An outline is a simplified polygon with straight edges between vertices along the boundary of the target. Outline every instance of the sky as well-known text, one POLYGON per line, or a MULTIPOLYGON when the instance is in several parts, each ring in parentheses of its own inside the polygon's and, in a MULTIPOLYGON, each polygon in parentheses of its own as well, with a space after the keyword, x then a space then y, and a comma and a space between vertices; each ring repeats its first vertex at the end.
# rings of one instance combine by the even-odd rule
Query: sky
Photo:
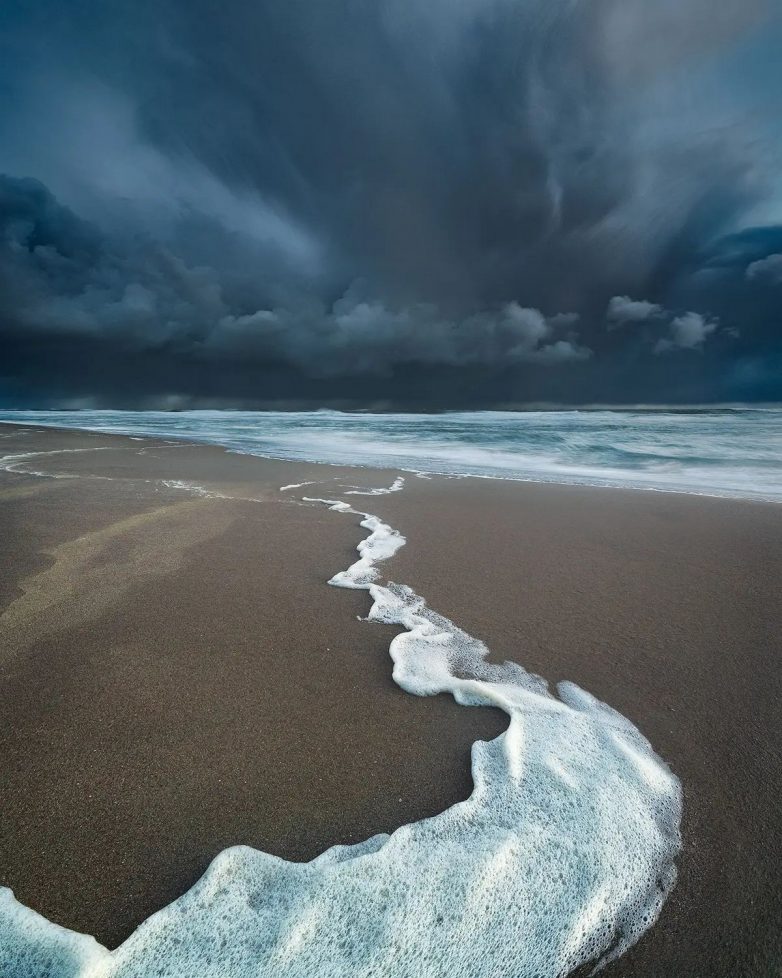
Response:
POLYGON ((0 9, 0 404, 6 407, 340 407, 434 409, 538 404, 767 402, 782 400, 782 8, 780 0, 313 0, 5 0, 0 9))

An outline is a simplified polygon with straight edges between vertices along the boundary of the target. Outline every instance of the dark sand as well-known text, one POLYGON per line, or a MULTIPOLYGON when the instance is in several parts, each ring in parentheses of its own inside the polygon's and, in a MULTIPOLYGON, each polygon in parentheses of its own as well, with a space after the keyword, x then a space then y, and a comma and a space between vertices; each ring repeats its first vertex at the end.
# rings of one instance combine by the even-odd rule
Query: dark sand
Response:
MULTIPOLYGON (((350 563, 363 532, 352 518, 296 502, 300 494, 331 495, 337 483, 388 485, 396 473, 256 460, 215 449, 86 434, 0 427, 0 453, 91 447, 102 450, 31 458, 26 467, 81 477, 54 479, 0 471, 0 740, 3 810, 0 825, 0 882, 45 916, 115 946, 144 918, 188 888, 222 848, 241 842, 293 859, 308 859, 336 842, 352 842, 441 810, 470 792, 469 744, 503 730, 504 714, 406 695, 392 683, 387 649, 393 630, 356 620, 369 607, 367 594, 327 588, 324 580, 350 563), (162 479, 190 480, 231 498, 208 498, 162 485, 162 479), (320 479, 324 484, 280 495, 280 484, 320 479)), ((488 643, 497 658, 513 658, 551 680, 570 678, 633 719, 681 779, 686 793, 679 881, 657 924, 634 949, 602 973, 611 978, 759 978, 782 974, 780 867, 782 765, 780 599, 782 572, 782 507, 658 493, 409 477, 404 493, 354 499, 404 532, 409 544, 386 566, 391 579, 410 584, 438 610, 488 643)))

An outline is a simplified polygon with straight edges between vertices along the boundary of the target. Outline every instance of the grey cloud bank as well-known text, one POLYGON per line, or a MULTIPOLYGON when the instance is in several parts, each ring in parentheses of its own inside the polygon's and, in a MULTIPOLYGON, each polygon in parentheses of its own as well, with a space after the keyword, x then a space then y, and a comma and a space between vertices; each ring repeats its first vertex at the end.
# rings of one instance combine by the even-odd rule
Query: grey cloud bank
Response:
POLYGON ((0 401, 6 404, 62 403, 83 397, 105 406, 225 400, 238 404, 388 403, 443 407, 531 401, 692 401, 781 399, 779 129, 770 96, 782 83, 775 42, 782 39, 779 13, 764 3, 616 0, 573 4, 532 0, 327 2, 118 3, 10 1, 0 14, 0 246, 0 401))

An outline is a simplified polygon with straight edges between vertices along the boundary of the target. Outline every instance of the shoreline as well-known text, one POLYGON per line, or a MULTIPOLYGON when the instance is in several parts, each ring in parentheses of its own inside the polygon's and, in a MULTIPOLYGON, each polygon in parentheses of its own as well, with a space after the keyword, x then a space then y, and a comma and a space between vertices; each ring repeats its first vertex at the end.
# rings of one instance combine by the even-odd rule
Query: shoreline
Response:
MULTIPOLYGON (((651 740, 654 747, 679 773, 685 788, 685 852, 681 861, 682 877, 657 926, 632 951, 604 970, 605 975, 666 974, 676 967, 680 973, 699 973, 685 970, 687 961, 700 967, 704 959, 698 945, 738 926, 716 928, 708 900, 697 900, 698 875, 703 884, 703 839, 714 833, 697 792, 704 790, 701 765, 707 755, 713 763, 721 763, 706 735, 702 742, 706 755, 698 754, 697 744, 687 744, 683 728, 675 723, 677 711, 700 691, 696 682, 664 689, 673 711, 658 716, 655 701, 662 692, 649 682, 655 656, 658 670, 675 665, 669 646, 676 635, 676 650, 690 660, 690 672, 703 656, 703 644, 696 631, 715 631, 714 622, 705 617, 705 608, 674 603, 682 597, 677 585, 692 584, 692 568, 697 566, 700 588, 711 592, 710 613, 717 621, 716 634, 722 634, 723 644, 736 653, 741 646, 745 655, 760 656, 769 668, 780 660, 774 658, 773 603, 765 609, 766 618, 750 647, 738 645, 747 598, 741 596, 746 591, 755 612, 763 612, 763 602, 751 592, 774 585, 757 576, 737 590, 737 583, 752 575, 752 541, 764 539, 767 559, 778 562, 780 553, 778 511, 768 506, 742 507, 738 503, 759 501, 696 496, 677 492, 661 494, 658 499, 626 489, 612 489, 607 497, 604 487, 586 487, 555 483, 529 483, 510 480, 434 479, 410 480, 406 492, 366 498, 367 507, 407 535, 412 544, 394 557, 392 573, 424 595, 434 607, 486 641, 497 657, 510 654, 525 666, 553 680, 566 677, 576 681, 632 718, 651 740), (669 601, 668 618, 662 627, 650 616, 639 615, 638 599, 653 602, 664 598, 669 601), (700 914, 703 934, 688 951, 685 944, 687 917, 700 914), (682 776, 680 753, 694 755, 689 765, 701 777, 698 789, 693 788, 693 779, 682 776), (627 661, 625 654, 616 659, 618 637, 626 645, 638 644, 637 662, 627 661), (571 621, 557 622, 553 608, 564 605, 570 610, 571 621), (630 601, 622 594, 621 582, 629 580, 639 593, 630 601), (626 574, 629 567, 647 573, 649 580, 642 583, 626 574), (695 825, 688 822, 692 793, 695 789, 695 825), (768 652, 764 652, 757 640, 767 626, 768 652), (727 569, 715 566, 719 555, 735 565, 727 569), (723 607, 727 596, 738 598, 739 608, 723 607), (526 609, 514 604, 513 595, 524 594, 526 609), (735 564, 742 547, 747 556, 738 571, 735 564), (593 647, 599 638, 608 646, 608 654, 593 647), (696 856, 702 861, 690 867, 683 862, 696 856), (527 647, 519 649, 517 645, 519 635, 527 647), (593 592, 612 600, 600 602, 593 592), (610 608, 608 615, 600 613, 600 607, 610 608), (686 882, 686 894, 681 898, 681 887, 686 882), (666 567, 672 580, 664 580, 666 567), (665 723, 675 726, 666 733, 665 723), (455 525, 460 533, 450 532, 455 525)), ((235 547, 245 544, 250 522, 246 506, 259 503, 276 511, 269 523, 277 534, 277 550, 291 543, 291 526, 274 526, 286 522, 281 514, 294 513, 307 527, 299 541, 313 544, 307 533, 316 532, 320 541, 311 554, 306 547, 299 554, 304 561, 312 558, 316 567, 307 570, 307 599, 316 603, 320 617, 312 617, 314 629, 331 620, 336 634, 350 627, 345 621, 344 602, 360 611, 363 602, 354 594, 339 599, 321 584, 327 563, 331 574, 340 568, 347 542, 355 542, 357 529, 303 515, 306 508, 296 504, 280 507, 279 486, 307 473, 324 475, 324 469, 347 471, 355 482, 357 468, 334 467, 319 463, 279 462, 252 455, 233 455, 198 443, 186 445, 187 453, 169 452, 164 467, 147 460, 142 467, 145 477, 156 476, 167 467, 177 469, 177 475, 191 475, 200 467, 213 477, 204 481, 211 486, 253 486, 257 500, 235 499, 229 504, 246 508, 236 514, 234 529, 221 525, 222 516, 209 516, 214 535, 189 546, 201 549, 200 561, 209 558, 222 576, 229 572, 228 561, 236 556, 235 547), (214 546, 228 534, 233 546, 215 552, 214 546), (284 470, 287 475, 274 489, 273 483, 284 470), (254 461, 231 462, 234 458, 254 461), (223 556, 215 562, 216 553, 223 556)), ((443 739, 434 734, 433 749, 437 757, 436 772, 429 766, 425 751, 410 750, 409 764, 400 783, 408 784, 416 770, 419 798, 428 794, 433 808, 442 803, 442 793, 434 803, 430 792, 437 786, 453 790, 456 780, 464 797, 465 782, 454 776, 460 762, 443 771, 443 739)), ((453 708, 454 720, 446 721, 447 708, 435 707, 437 700, 416 701, 400 693, 404 701, 399 715, 377 738, 378 757, 384 757, 383 744, 394 737, 394 723, 404 728, 408 724, 407 708, 439 713, 432 730, 451 722, 453 731, 462 730, 462 740, 469 739, 462 726, 463 722, 486 724, 486 717, 477 720, 473 717, 486 711, 453 708)), ((100 477, 114 479, 113 487, 122 486, 122 499, 115 502, 127 521, 128 507, 144 510, 152 504, 148 498, 144 504, 137 498, 138 480, 128 487, 122 480, 137 471, 110 448, 99 458, 103 467, 100 477)), ((87 509, 99 500, 99 491, 71 504, 77 516, 69 516, 60 503, 47 510, 15 516, 29 528, 32 520, 54 519, 67 524, 68 519, 89 520, 87 509)), ((352 662, 371 644, 381 660, 388 644, 387 625, 377 639, 369 637, 365 623, 356 635, 352 662)), ((138 617, 146 599, 146 615, 153 614, 153 633, 158 636, 161 622, 147 605, 161 585, 159 581, 133 597, 133 613, 138 617)), ((744 694, 747 705, 755 699, 761 706, 769 701, 780 679, 778 673, 764 676, 767 688, 756 696, 750 687, 744 694)), ((746 715, 733 717, 733 734, 757 751, 759 745, 753 728, 746 729, 746 715)), ((379 661, 371 682, 364 687, 363 696, 373 699, 389 686, 379 681, 380 673, 389 671, 388 661, 379 661)), ((780 817, 766 808, 771 799, 761 795, 756 797, 769 838, 780 817)), ((116 634, 117 600, 127 601, 127 594, 108 596, 100 621, 111 620, 116 634)), ((755 978, 760 972, 742 971, 741 949, 741 926, 735 942, 739 955, 723 973, 732 977, 745 973, 755 978)), ((89 479, 81 458, 71 457, 66 465, 61 459, 55 469, 89 479)), ((233 606, 238 616, 246 616, 257 596, 251 587, 246 589, 246 597, 233 606)), ((165 573, 166 586, 183 588, 181 564, 165 573)), ((766 891, 760 877, 769 876, 769 867, 757 867, 759 878, 747 888, 757 894, 766 891)), ((289 618, 277 628, 275 641, 290 644, 289 618)), ((62 439, 68 431, 76 442, 87 436, 73 429, 42 428, 47 433, 56 432, 62 439)), ((365 484, 378 483, 380 470, 360 467, 365 484)), ((178 491, 168 488, 168 494, 155 488, 153 503, 170 502, 178 491)), ((216 511, 220 504, 204 499, 195 506, 201 521, 211 506, 216 511)), ((389 798, 374 801, 376 809, 386 808, 386 818, 398 812, 389 798)), ((763 918, 772 923, 776 909, 770 890, 763 918)), ((771 771, 771 785, 750 784, 750 790, 769 790, 779 781, 779 771, 771 771)), ((30 485, 25 477, 0 472, 4 489, 17 478, 30 485)), ((96 628, 94 618, 85 632, 84 622, 76 632, 82 641, 96 628)), ((777 954, 761 932, 759 944, 762 953, 777 954)), ((366 805, 370 801, 357 782, 355 803, 366 805)), ((253 563, 246 562, 243 574, 259 572, 258 552, 253 563)), ((704 972, 711 976, 721 974, 718 957, 704 972)), ((333 722, 324 714, 318 736, 333 728, 333 722)), ((177 532, 186 535, 193 530, 188 515, 177 532)), ((65 493, 78 480, 62 479, 58 488, 65 493)), ((124 436, 94 436, 118 446, 124 436)), ((73 536, 73 523, 59 526, 60 535, 73 536)), ((59 649, 71 648, 77 636, 70 633, 64 647, 62 634, 59 649)), ((727 832, 724 814, 720 815, 716 830, 727 832)), ((109 543, 109 559, 117 560, 115 541, 109 543)), ((742 838, 740 825, 730 822, 734 837, 742 838)), ((712 866, 711 877, 713 888, 721 877, 712 866)), ((278 554, 275 562, 282 571, 286 554, 278 554)), ((159 439, 144 439, 145 447, 159 446, 159 439)), ((195 611, 191 599, 178 613, 195 611)), ((200 681, 208 688, 215 678, 205 675, 200 681)), ((51 440, 57 436, 38 432, 36 437, 51 440)), ((232 575, 225 595, 238 583, 232 575)), ((285 688, 284 672, 278 678, 280 691, 285 688)), ((256 611, 251 620, 269 622, 256 611)), ((390 469, 386 487, 399 470, 390 469)), ((745 937, 750 920, 742 918, 745 937)), ((143 537, 151 532, 137 523, 143 537)), ((226 814, 217 811, 212 814, 217 821, 226 814)), ((287 701, 280 719, 292 708, 287 701)), ((146 657, 144 670, 155 667, 146 657)), ((274 596, 277 601, 283 600, 284 589, 274 596)), ((340 809, 336 818, 345 820, 345 812, 340 809)), ((294 835, 305 823, 297 820, 294 835)), ((99 555, 105 568, 106 549, 99 555)), ((64 679, 56 669, 53 681, 64 679)), ((44 489, 28 498, 47 495, 44 489)), ((130 578, 140 571, 134 564, 130 578)), ((264 611, 274 617, 270 605, 264 611)), ((476 740, 474 728, 467 734, 476 740)), ((324 661, 318 668, 330 668, 324 661)), ((695 673, 704 679, 703 669, 695 673)), ((711 726, 703 734, 714 733, 711 726)), ((740 663, 732 662, 733 672, 740 663)), ((189 562, 189 575, 195 569, 189 562)), ((312 816, 312 805, 305 809, 312 816)), ((729 834, 722 839, 728 845, 729 834)), ((19 791, 25 791, 21 780, 19 791)))
POLYGON ((187 436, 168 433, 164 435, 138 434, 129 430, 120 432, 105 431, 99 428, 50 425, 1 419, 0 430, 5 426, 20 426, 43 432, 47 431, 76 432, 135 440, 170 441, 175 444, 193 447, 217 448, 227 453, 274 462, 280 462, 296 466, 314 466, 343 471, 398 473, 424 479, 471 479, 515 483, 523 485, 562 486, 585 489, 607 489, 613 491, 643 492, 679 495, 739 502, 782 505, 782 497, 769 496, 758 494, 747 495, 718 490, 711 491, 682 488, 607 482, 594 482, 515 476, 506 476, 476 473, 462 473, 433 470, 424 470, 396 465, 375 465, 368 463, 331 462, 312 458, 294 458, 289 456, 247 451, 223 445, 216 441, 200 440, 187 436))

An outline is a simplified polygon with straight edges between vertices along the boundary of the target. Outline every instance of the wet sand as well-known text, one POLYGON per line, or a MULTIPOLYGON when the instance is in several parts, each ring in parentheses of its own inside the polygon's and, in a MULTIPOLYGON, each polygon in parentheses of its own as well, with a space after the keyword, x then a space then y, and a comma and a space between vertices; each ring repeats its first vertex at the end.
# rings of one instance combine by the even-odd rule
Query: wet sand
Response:
MULTIPOLYGON (((441 810, 470 793, 469 745, 504 729, 504 714, 406 695, 392 683, 388 647, 393 629, 356 620, 368 609, 368 595, 326 587, 324 581, 350 563, 363 532, 353 519, 298 501, 305 494, 328 496, 338 484, 387 486, 398 473, 291 463, 233 455, 216 448, 0 425, 0 454, 69 450, 20 462, 49 476, 0 471, 0 750, 3 768, 0 883, 49 918, 115 947, 144 918, 188 888, 223 847, 242 842, 291 859, 308 859, 334 843, 355 841, 441 810), (280 494, 279 486, 311 479, 322 484, 280 494)), ((354 499, 402 530, 409 542, 387 566, 389 577, 410 585, 435 608, 487 643, 498 659, 512 658, 550 680, 572 679, 632 718, 682 780, 686 799, 680 879, 656 926, 604 975, 757 978, 781 973, 779 858, 781 769, 779 593, 782 576, 782 507, 658 493, 409 476, 403 493, 354 499)))

